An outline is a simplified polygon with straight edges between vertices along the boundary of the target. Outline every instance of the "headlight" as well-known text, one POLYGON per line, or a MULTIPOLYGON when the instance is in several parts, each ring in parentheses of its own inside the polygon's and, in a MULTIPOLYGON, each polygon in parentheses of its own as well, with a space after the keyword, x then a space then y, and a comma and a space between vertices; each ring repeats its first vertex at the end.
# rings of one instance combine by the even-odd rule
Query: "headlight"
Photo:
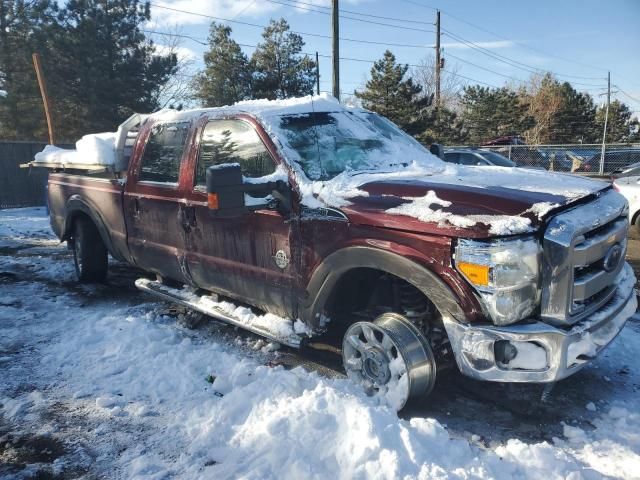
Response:
POLYGON ((487 241, 459 240, 456 248, 455 263, 457 269, 478 291, 495 325, 507 325, 523 319, 532 313, 538 305, 540 297, 539 280, 540 258, 541 249, 539 243, 533 238, 487 241))

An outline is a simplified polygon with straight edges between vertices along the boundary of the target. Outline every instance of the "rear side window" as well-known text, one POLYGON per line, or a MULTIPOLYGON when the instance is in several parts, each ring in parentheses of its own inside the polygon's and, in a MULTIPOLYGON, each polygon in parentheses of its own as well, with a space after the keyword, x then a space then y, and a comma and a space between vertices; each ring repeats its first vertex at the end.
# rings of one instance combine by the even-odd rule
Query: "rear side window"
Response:
POLYGON ((144 151, 141 164, 141 168, 138 177, 138 181, 149 181, 174 184, 178 184, 180 165, 186 142, 189 130, 189 122, 182 122, 178 123, 172 123, 158 124, 153 126, 144 151))
POLYGON ((202 136, 196 174, 196 186, 206 186, 206 170, 209 166, 230 163, 237 163, 241 165, 242 174, 246 177, 258 178, 273 173, 276 168, 274 161, 257 133, 251 125, 241 120, 213 120, 205 126, 202 136))

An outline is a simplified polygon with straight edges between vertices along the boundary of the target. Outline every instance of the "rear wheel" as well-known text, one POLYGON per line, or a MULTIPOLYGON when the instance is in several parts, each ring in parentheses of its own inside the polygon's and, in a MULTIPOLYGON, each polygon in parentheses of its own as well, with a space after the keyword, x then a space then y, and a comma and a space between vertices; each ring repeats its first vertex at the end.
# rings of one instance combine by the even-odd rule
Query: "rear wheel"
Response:
POLYGON ((425 336, 410 322, 404 316, 394 313, 385 313, 372 322, 358 322, 351 325, 344 336, 342 352, 344 367, 350 379, 363 387, 370 396, 381 396, 390 406, 400 411, 409 401, 426 397, 432 391, 436 377, 436 361, 432 350, 425 336))
POLYGON ((85 283, 103 282, 107 277, 108 261, 107 250, 103 242, 95 225, 86 217, 80 217, 75 220, 73 234, 72 243, 76 273, 79 281, 85 283))

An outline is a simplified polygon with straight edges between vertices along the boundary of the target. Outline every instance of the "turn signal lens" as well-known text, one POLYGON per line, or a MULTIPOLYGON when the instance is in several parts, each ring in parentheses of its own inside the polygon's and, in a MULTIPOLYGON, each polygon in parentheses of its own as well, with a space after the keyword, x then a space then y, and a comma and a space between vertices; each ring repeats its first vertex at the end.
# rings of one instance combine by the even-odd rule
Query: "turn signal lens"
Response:
POLYGON ((218 197, 217 193, 209 193, 208 196, 208 208, 211 209, 217 210, 219 208, 218 197))
POLYGON ((489 277, 490 267, 485 265, 481 265, 472 263, 463 262, 459 262, 457 265, 458 269, 463 273, 470 282, 477 286, 489 286, 489 277))

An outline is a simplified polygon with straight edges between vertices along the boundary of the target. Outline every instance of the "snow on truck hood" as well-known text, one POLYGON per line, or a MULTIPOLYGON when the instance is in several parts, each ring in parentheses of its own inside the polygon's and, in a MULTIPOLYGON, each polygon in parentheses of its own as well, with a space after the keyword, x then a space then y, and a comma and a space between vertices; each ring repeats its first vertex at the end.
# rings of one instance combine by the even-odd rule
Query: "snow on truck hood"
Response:
POLYGON ((607 183, 564 174, 518 168, 492 167, 469 167, 446 164, 441 171, 428 172, 415 165, 397 172, 346 176, 334 179, 321 187, 315 186, 318 195, 327 205, 341 208, 353 222, 423 232, 436 232, 446 228, 451 235, 468 235, 470 229, 474 230, 474 236, 519 234, 534 231, 549 212, 607 188, 607 183))
POLYGON ((300 167, 298 152, 287 144, 287 136, 281 127, 282 117, 324 112, 363 112, 362 109, 342 106, 330 96, 322 95, 313 97, 278 101, 256 101, 240 103, 234 106, 256 116, 261 122, 292 167, 302 196, 302 203, 309 208, 333 207, 342 209, 353 222, 416 231, 428 232, 447 228, 452 235, 468 234, 470 227, 476 232, 473 236, 518 234, 533 231, 550 211, 607 188, 607 183, 566 174, 520 168, 460 166, 444 162, 416 142, 415 148, 397 148, 394 153, 398 157, 387 160, 388 166, 368 171, 346 171, 327 181, 310 181, 300 167))

